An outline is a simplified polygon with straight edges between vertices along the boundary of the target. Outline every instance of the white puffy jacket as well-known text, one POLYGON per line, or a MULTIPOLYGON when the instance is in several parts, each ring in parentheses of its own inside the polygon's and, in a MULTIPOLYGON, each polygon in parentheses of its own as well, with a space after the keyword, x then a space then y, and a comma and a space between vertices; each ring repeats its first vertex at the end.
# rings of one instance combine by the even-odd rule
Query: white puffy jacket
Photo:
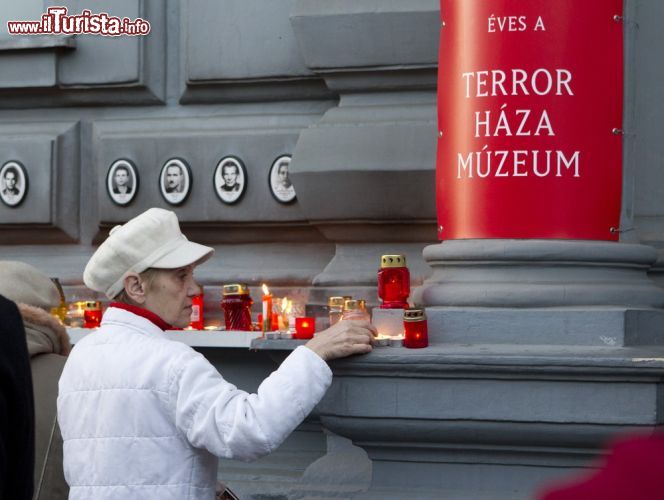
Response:
POLYGON ((148 320, 123 309, 109 308, 106 312, 100 329, 84 338, 76 345, 68 359, 59 383, 58 416, 64 442, 64 462, 65 476, 71 488, 70 499, 167 500, 214 499, 218 456, 250 460, 271 452, 296 428, 323 396, 331 382, 331 371, 322 359, 306 347, 299 347, 260 386, 256 394, 249 394, 226 382, 206 359, 185 344, 167 339, 161 329, 148 320))

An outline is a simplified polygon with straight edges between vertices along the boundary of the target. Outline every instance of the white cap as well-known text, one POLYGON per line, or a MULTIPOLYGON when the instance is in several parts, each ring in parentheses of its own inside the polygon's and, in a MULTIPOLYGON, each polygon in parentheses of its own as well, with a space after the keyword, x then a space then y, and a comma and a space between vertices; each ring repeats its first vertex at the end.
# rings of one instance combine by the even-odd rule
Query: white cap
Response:
POLYGON ((188 241, 180 229, 177 217, 174 212, 158 208, 151 208, 123 225, 115 226, 110 232, 109 236, 93 255, 85 268, 83 279, 86 286, 95 291, 103 292, 110 300, 123 290, 125 276, 130 272, 140 273, 149 268, 173 269, 203 262, 213 255, 213 248, 188 241))

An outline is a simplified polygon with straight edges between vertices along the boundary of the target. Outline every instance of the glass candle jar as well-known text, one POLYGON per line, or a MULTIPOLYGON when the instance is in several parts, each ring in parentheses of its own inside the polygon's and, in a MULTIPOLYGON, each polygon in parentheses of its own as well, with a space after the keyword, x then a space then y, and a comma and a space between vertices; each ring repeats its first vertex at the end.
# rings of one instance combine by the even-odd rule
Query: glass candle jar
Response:
POLYGON ((380 306, 383 309, 404 309, 408 307, 408 297, 410 294, 410 273, 406 265, 406 255, 383 255, 380 260, 380 268, 378 271, 378 295, 383 302, 380 306))
POLYGON ((102 314, 101 302, 97 301, 86 301, 84 305, 84 310, 83 314, 84 318, 84 328, 94 328, 99 327, 101 322, 102 314))
POLYGON ((225 324, 226 330, 251 331, 251 305, 254 303, 249 294, 249 287, 245 284, 229 284, 223 286, 223 296, 221 302, 221 306, 224 313, 225 324))
POLYGON ((428 346, 428 330, 427 321, 424 309, 415 308, 404 310, 403 318, 405 335, 403 345, 408 348, 424 348, 428 346))
POLYGON ((301 339, 308 339, 312 338, 315 332, 315 317, 296 317, 295 320, 295 333, 294 338, 301 339))
POLYGON ((350 299, 344 302, 344 310, 342 316, 342 320, 357 320, 370 321, 370 316, 369 314, 361 303, 362 301, 350 299))
POLYGON ((201 293, 197 295, 192 298, 192 309, 190 321, 190 327, 194 329, 200 330, 204 330, 204 293, 202 285, 201 288, 201 293))
POLYGON ((68 306, 65 297, 64 292, 58 278, 54 277, 51 280, 55 286, 57 288, 60 300, 59 301, 59 305, 51 309, 50 313, 60 319, 60 321, 64 324, 67 316, 68 306))
POLYGON ((344 297, 336 296, 328 298, 328 307, 329 325, 332 326, 341 320, 343 312, 344 306, 344 297))

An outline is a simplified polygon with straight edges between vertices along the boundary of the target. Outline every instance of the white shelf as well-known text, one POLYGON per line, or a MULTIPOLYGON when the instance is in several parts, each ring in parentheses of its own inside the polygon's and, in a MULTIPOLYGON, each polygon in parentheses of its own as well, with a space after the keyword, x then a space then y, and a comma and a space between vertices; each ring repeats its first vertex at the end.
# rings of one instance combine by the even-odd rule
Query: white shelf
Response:
MULTIPOLYGON (((193 347, 209 347, 232 348, 249 348, 252 340, 261 336, 261 332, 255 331, 233 331, 211 330, 199 331, 184 330, 180 331, 166 331, 166 336, 170 339, 182 342, 193 347)), ((67 331, 73 344, 96 329, 72 328, 68 328, 67 331)))

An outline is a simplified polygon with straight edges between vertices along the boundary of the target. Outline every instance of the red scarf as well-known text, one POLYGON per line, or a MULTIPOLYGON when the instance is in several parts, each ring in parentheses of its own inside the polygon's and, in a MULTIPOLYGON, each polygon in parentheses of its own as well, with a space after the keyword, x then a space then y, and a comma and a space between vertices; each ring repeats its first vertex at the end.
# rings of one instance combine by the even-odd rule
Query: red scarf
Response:
POLYGON ((166 322, 156 314, 144 308, 120 302, 111 302, 110 307, 122 309, 130 312, 146 319, 150 321, 162 330, 164 331, 178 329, 174 327, 166 322))

